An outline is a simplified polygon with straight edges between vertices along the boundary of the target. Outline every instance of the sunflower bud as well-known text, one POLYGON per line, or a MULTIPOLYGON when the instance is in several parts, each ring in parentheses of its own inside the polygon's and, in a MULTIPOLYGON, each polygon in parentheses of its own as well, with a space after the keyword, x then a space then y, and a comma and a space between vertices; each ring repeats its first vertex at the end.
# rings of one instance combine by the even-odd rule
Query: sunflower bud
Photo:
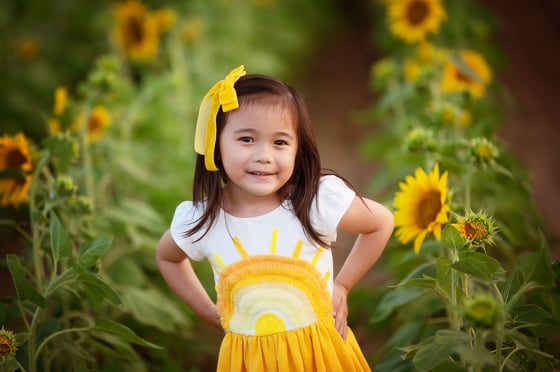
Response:
POLYGON ((373 86, 379 89, 383 88, 387 85, 391 78, 395 77, 399 70, 397 64, 393 59, 386 58, 379 61, 372 65, 371 70, 371 79, 373 86))
POLYGON ((85 196, 77 196, 75 197, 74 197, 69 200, 69 204, 72 210, 73 211, 82 214, 90 214, 92 213, 94 209, 94 205, 91 199, 85 196))
POLYGON ((464 218, 458 217, 458 223, 452 225, 459 231, 461 236, 471 243, 476 244, 474 245, 494 244, 493 237, 496 231, 494 220, 482 212, 475 213, 473 212, 468 212, 464 218))
POLYGON ((0 364, 15 357, 17 350, 18 344, 15 335, 12 331, 5 330, 3 326, 0 330, 0 364))
POLYGON ((192 45, 196 44, 199 40, 203 31, 204 25, 202 18, 198 17, 193 17, 186 20, 181 29, 180 35, 183 42, 188 45, 192 45))
POLYGON ((436 145, 435 141, 433 137, 433 132, 429 130, 422 128, 414 128, 408 132, 405 144, 406 148, 411 152, 426 151, 432 151, 436 149, 436 145))
POLYGON ((495 161, 499 154, 499 151, 495 144, 483 137, 479 137, 472 140, 470 146, 471 150, 471 154, 475 161, 477 163, 483 166, 489 165, 493 165, 495 161))
POLYGON ((76 192, 78 187, 77 186, 74 181, 70 176, 65 175, 61 175, 56 178, 55 183, 55 188, 57 192, 60 196, 68 196, 72 195, 76 192))
POLYGON ((489 295, 483 294, 484 295, 479 295, 468 301, 464 309, 464 313, 465 321, 472 326, 486 328, 492 327, 495 323, 498 317, 498 307, 495 298, 489 295))

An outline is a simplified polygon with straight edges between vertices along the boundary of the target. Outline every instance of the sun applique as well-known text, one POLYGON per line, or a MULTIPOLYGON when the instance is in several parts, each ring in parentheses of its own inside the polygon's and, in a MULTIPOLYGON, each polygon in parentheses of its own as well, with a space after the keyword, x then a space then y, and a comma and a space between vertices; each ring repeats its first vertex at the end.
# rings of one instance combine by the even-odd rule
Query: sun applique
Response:
POLYGON ((261 336, 305 327, 322 320, 332 319, 332 304, 327 282, 331 272, 322 275, 316 267, 320 255, 325 251, 321 247, 310 262, 299 257, 303 243, 299 241, 295 244, 291 256, 276 255, 276 248, 278 229, 272 232, 269 254, 249 255, 242 243, 237 237, 233 237, 234 244, 241 258, 226 267, 219 255, 215 254, 211 263, 220 275, 216 287, 218 298, 217 305, 224 330, 239 334, 261 336))

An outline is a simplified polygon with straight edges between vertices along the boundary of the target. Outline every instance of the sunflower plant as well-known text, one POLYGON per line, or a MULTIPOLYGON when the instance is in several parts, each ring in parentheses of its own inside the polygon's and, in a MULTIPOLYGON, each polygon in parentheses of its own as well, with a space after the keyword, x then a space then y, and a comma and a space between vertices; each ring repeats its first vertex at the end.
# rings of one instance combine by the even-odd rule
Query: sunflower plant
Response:
POLYGON ((391 26, 384 31, 386 56, 372 67, 372 86, 379 94, 379 99, 368 113, 386 126, 362 143, 365 156, 381 157, 386 167, 371 184, 372 193, 386 192, 394 210, 396 231, 388 249, 389 256, 387 264, 394 274, 394 282, 379 295, 378 305, 371 318, 374 324, 390 324, 395 327, 377 362, 376 370, 465 371, 483 371, 549 370, 558 367, 559 361, 554 354, 554 335, 560 332, 560 292, 545 236, 541 232, 540 219, 532 202, 530 184, 526 169, 511 155, 495 134, 499 117, 493 93, 500 88, 493 76, 490 57, 500 54, 488 49, 490 35, 469 29, 471 20, 479 29, 489 29, 484 13, 472 1, 470 7, 461 2, 399 0, 388 2, 381 12, 391 26), (454 23, 451 30, 445 23, 454 23))
POLYGON ((3 314, 18 312, 22 329, 12 338, 10 331, 2 329, 3 344, 2 367, 7 370, 37 371, 63 368, 71 361, 72 365, 84 367, 109 345, 120 353, 120 359, 130 359, 134 354, 132 344, 149 348, 159 347, 141 337, 125 325, 110 317, 110 309, 122 305, 121 297, 100 266, 101 259, 111 248, 113 237, 98 233, 99 216, 96 203, 95 150, 90 140, 92 133, 100 137, 99 125, 95 124, 97 112, 93 103, 101 94, 109 94, 111 86, 96 80, 85 85, 88 94, 71 105, 67 104, 68 94, 64 89, 56 89, 53 115, 60 125, 54 128, 50 120, 52 133, 39 143, 34 142, 21 133, 3 136, 0 146, 1 186, 2 203, 28 209, 28 222, 6 220, 1 222, 15 227, 25 241, 22 254, 8 254, 3 261, 9 270, 14 284, 15 296, 12 301, 2 303, 3 314), (70 123, 66 112, 81 111, 86 114, 77 116, 79 127, 70 123))

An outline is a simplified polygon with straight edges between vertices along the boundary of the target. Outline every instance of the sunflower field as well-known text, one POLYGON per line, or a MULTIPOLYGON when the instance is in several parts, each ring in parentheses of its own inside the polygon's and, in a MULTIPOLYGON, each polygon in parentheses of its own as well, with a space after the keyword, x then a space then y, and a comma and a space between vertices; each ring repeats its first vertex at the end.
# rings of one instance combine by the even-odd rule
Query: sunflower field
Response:
MULTIPOLYGON (((0 298, 0 367, 2 371, 130 370, 141 371, 213 371, 221 335, 203 323, 167 289, 155 263, 155 247, 178 202, 189 198, 195 156, 192 147, 198 105, 206 90, 235 65, 295 82, 321 40, 332 36, 331 26, 341 9, 335 0, 190 0, 135 0, 82 2, 29 0, 0 3, 2 62, 0 157, 0 225, 2 290, 0 298)), ((358 291, 349 297, 350 319, 367 325, 365 338, 377 339, 384 334, 382 348, 363 351, 376 371, 545 371, 560 367, 560 264, 551 262, 550 250, 532 199, 529 173, 495 134, 500 122, 499 99, 502 87, 493 75, 505 57, 492 40, 493 17, 475 1, 413 0, 373 0, 367 3, 372 21, 371 40, 383 57, 372 62, 370 86, 377 97, 360 116, 373 130, 356 146, 364 158, 382 162, 381 170, 371 175, 367 193, 393 209, 397 228, 376 270, 388 271, 390 280, 358 291)), ((210 267, 202 264, 195 267, 210 294, 213 290, 210 267)))

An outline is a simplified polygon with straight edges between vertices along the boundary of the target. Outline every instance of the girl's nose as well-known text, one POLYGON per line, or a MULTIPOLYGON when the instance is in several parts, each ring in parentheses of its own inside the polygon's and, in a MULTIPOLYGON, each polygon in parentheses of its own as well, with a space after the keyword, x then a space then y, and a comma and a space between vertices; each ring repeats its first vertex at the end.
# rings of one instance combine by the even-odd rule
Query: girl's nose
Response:
POLYGON ((270 163, 272 158, 272 154, 270 146, 268 146, 265 144, 261 144, 254 147, 255 150, 253 156, 253 160, 258 163, 270 163))

